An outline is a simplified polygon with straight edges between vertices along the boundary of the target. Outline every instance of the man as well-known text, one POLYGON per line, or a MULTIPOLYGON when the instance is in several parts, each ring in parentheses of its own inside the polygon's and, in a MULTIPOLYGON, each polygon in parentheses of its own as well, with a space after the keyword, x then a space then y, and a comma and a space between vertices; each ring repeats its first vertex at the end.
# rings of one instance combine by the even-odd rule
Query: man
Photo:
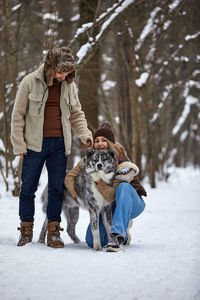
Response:
POLYGON ((60 230, 61 212, 63 192, 63 184, 66 172, 67 156, 71 151, 71 129, 86 147, 92 146, 92 134, 88 129, 84 112, 82 111, 74 81, 75 77, 76 62, 70 49, 66 47, 51 49, 47 55, 44 64, 36 71, 29 74, 22 80, 17 93, 12 114, 11 127, 11 140, 13 147, 14 153, 23 157, 22 176, 22 181, 19 202, 19 213, 21 224, 20 230, 21 234, 17 246, 23 246, 32 241, 34 214, 34 200, 39 180, 44 163, 46 163, 48 174, 48 203, 47 208, 48 226, 47 245, 54 248, 63 248, 64 244, 60 237, 60 230))

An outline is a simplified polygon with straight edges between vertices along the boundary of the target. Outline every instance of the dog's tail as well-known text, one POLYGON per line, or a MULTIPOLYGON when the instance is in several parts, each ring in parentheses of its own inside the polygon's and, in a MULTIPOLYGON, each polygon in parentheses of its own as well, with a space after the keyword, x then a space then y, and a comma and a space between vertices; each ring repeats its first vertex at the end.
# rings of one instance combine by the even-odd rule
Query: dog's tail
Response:
POLYGON ((48 200, 48 183, 47 183, 41 195, 41 198, 40 199, 43 205, 42 204, 42 209, 45 214, 46 212, 48 200))

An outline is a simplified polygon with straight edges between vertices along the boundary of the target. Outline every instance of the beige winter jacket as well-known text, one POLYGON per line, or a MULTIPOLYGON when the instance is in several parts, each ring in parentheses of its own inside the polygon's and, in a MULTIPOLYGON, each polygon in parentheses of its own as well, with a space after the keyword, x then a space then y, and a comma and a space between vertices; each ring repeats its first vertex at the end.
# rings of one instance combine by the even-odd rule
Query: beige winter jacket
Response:
MULTIPOLYGON (((37 71, 33 72, 26 76, 24 78, 19 86, 14 105, 11 121, 11 140, 13 147, 14 154, 25 153, 29 149, 40 153, 42 147, 44 115, 45 104, 48 97, 48 88, 44 80, 44 64, 37 71)), ((82 110, 78 97, 75 84, 74 82, 70 83, 63 81, 61 85, 61 95, 60 100, 61 116, 61 120, 65 145, 65 149, 66 155, 69 155, 71 151, 71 128, 75 135, 85 144, 87 144, 87 139, 93 140, 92 137, 92 133, 88 130, 84 112, 82 110)))

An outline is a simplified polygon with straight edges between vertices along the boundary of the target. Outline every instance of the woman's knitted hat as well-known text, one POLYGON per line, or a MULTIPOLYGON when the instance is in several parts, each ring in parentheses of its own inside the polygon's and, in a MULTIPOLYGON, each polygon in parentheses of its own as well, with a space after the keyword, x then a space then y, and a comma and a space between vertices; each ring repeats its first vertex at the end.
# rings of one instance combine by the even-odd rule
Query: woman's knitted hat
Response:
POLYGON ((51 50, 49 50, 45 59, 44 67, 44 71, 45 79, 47 83, 48 86, 51 86, 53 84, 53 80, 55 76, 56 72, 70 72, 66 79, 68 82, 72 82, 75 78, 75 71, 77 64, 73 55, 71 51, 68 47, 62 47, 60 48, 55 48, 51 50))
POLYGON ((96 137, 101 136, 105 137, 106 138, 112 142, 113 143, 115 143, 115 137, 113 131, 109 122, 107 120, 106 122, 100 125, 94 133, 93 137, 94 141, 96 137))

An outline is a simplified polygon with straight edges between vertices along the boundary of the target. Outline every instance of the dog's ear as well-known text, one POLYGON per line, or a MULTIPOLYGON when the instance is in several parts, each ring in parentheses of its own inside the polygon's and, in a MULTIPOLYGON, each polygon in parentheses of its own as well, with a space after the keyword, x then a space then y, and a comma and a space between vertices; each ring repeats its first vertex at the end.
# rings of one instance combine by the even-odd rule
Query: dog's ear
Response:
POLYGON ((90 149, 86 149, 86 157, 89 158, 94 152, 94 150, 90 149))
POLYGON ((116 154, 114 150, 113 149, 109 149, 108 152, 114 159, 116 156, 116 154))

